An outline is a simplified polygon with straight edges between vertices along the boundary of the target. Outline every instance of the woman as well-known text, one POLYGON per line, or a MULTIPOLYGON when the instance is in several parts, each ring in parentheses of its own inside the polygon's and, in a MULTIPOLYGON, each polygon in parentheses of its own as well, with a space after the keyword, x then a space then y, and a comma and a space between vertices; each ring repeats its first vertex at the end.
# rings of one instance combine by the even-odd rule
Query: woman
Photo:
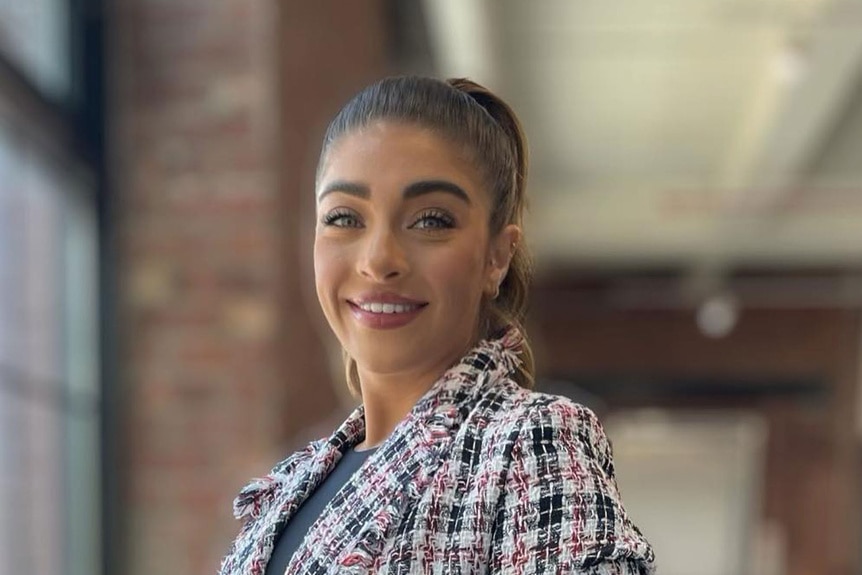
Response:
POLYGON ((519 123, 509 107, 489 91, 470 81, 404 77, 385 79, 363 90, 341 110, 327 131, 319 163, 316 188, 318 217, 314 253, 317 294, 326 317, 344 349, 348 384, 363 403, 328 439, 317 441, 278 464, 267 477, 250 483, 238 496, 233 510, 246 523, 221 568, 222 575, 305 573, 549 573, 636 574, 653 572, 652 549, 624 512, 616 486, 609 444, 592 412, 563 398, 529 391, 533 381, 533 357, 523 327, 530 270, 521 227, 525 203, 526 150, 519 123))

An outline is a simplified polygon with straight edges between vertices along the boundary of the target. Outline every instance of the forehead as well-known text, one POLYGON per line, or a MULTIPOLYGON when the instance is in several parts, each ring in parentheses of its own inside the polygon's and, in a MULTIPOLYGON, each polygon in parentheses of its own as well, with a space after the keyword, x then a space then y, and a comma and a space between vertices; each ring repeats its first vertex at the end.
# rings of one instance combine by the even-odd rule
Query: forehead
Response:
POLYGON ((319 193, 329 181, 342 180, 365 184, 372 188, 401 187, 418 180, 449 180, 461 186, 470 194, 482 195, 482 182, 479 172, 461 145, 433 130, 415 125, 383 121, 374 123, 341 136, 329 149, 324 159, 317 188, 319 193))

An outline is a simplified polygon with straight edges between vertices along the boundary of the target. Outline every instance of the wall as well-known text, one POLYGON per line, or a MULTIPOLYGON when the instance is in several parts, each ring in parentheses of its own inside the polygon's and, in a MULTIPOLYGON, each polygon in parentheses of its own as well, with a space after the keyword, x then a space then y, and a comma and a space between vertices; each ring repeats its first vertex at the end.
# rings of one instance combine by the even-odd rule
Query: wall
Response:
POLYGON ((122 545, 117 573, 213 573, 238 528, 230 513, 232 497, 251 476, 266 473, 270 466, 320 428, 311 427, 342 411, 321 317, 316 307, 308 258, 313 166, 324 124, 348 95, 384 69, 384 20, 380 2, 276 2, 265 0, 122 0, 109 5, 109 168, 116 209, 121 337, 118 449, 112 456, 121 495, 118 507, 123 533, 111 537, 122 545))
POLYGON ((564 288, 558 286, 533 294, 532 321, 541 371, 558 379, 599 378, 609 382, 628 379, 634 382, 688 381, 686 395, 656 399, 655 388, 629 394, 611 408, 662 407, 672 409, 750 409, 766 418, 768 430, 761 516, 766 525, 779 526, 787 575, 850 575, 858 572, 858 543, 860 536, 858 485, 859 452, 855 432, 855 408, 858 396, 860 323, 858 311, 837 309, 744 309, 737 328, 724 339, 707 339, 698 330, 692 312, 681 309, 625 310, 594 304, 586 306, 564 288), (821 390, 813 395, 788 395, 784 382, 810 382, 821 390), (698 385, 712 385, 710 393, 703 394, 698 385), (722 392, 721 383, 734 385, 722 392))

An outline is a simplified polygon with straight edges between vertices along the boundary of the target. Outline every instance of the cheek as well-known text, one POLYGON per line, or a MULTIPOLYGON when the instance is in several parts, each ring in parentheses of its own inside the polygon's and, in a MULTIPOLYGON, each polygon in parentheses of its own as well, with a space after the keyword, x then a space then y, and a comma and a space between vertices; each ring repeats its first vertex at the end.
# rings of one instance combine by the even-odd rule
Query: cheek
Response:
POLYGON ((339 252, 324 239, 316 238, 314 246, 314 268, 316 292, 321 305, 326 309, 337 292, 339 278, 343 272, 343 255, 339 257, 339 252))
POLYGON ((474 246, 470 244, 469 249, 459 250, 444 257, 437 258, 432 264, 433 269, 429 269, 429 273, 445 297, 460 307, 469 309, 474 306, 481 297, 483 283, 484 259, 481 253, 477 253, 474 246))

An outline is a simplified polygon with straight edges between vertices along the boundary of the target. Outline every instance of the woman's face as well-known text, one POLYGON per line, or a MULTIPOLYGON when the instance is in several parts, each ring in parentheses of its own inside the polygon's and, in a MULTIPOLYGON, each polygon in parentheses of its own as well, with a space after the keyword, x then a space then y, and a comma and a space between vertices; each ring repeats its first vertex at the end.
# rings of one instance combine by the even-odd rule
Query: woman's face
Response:
POLYGON ((511 224, 495 237, 489 238, 490 198, 477 169, 446 140, 427 129, 398 123, 378 122, 341 137, 329 150, 318 181, 316 233, 314 255, 317 295, 328 321, 344 348, 357 362, 360 373, 438 375, 461 357, 475 341, 482 293, 492 293, 505 274, 520 229, 511 224))

